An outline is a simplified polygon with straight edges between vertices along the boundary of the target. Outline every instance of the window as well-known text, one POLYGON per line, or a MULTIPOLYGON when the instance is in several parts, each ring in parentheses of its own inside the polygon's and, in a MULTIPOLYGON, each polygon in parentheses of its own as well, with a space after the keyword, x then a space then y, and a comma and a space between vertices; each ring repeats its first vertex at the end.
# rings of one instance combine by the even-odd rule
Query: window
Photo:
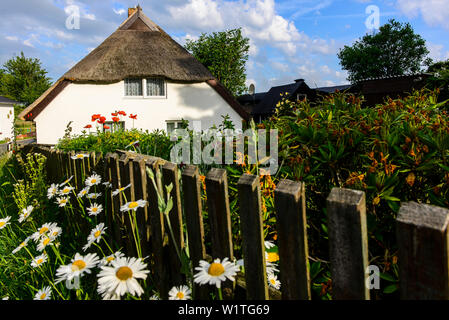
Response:
POLYGON ((142 84, 142 80, 140 79, 125 79, 125 96, 143 96, 142 84))
POLYGON ((167 129, 167 133, 170 134, 173 130, 177 129, 181 129, 183 127, 182 125, 183 121, 179 120, 168 120, 166 121, 167 129))
POLYGON ((105 122, 103 128, 103 132, 114 132, 122 130, 126 129, 125 128, 125 122, 123 121, 119 121, 121 122, 105 122), (108 127, 108 129, 104 128, 104 126, 108 127))
POLYGON ((150 98, 166 98, 166 84, 164 78, 149 78, 145 79, 133 78, 129 78, 124 80, 125 86, 125 97, 150 98))
POLYGON ((302 101, 306 99, 307 98, 307 94, 299 94, 298 92, 297 97, 297 101, 302 101))
POLYGON ((147 91, 146 95, 149 97, 160 97, 165 96, 165 83, 164 79, 160 78, 149 78, 147 79, 146 80, 146 85, 147 91))

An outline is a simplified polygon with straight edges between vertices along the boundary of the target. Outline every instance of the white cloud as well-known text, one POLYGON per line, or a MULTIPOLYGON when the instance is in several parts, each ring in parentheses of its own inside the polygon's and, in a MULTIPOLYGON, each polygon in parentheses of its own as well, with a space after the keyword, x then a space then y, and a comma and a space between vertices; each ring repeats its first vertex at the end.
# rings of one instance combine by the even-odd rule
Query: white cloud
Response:
POLYGON ((18 37, 14 36, 6 36, 5 39, 11 41, 18 41, 19 40, 18 37))
POLYGON ((34 46, 31 42, 31 39, 28 39, 23 42, 24 45, 29 47, 34 48, 34 46))
POLYGON ((114 13, 121 16, 121 15, 126 13, 126 10, 122 8, 118 10, 117 9, 113 9, 114 13))
POLYGON ((427 1, 419 0, 397 0, 397 5, 398 9, 402 11, 408 18, 414 18, 421 15, 424 20, 428 25, 432 26, 436 26, 440 25, 444 27, 449 29, 449 6, 447 0, 425 0, 427 1))
POLYGON ((199 28, 222 28, 224 25, 220 11, 219 13, 217 2, 212 0, 189 0, 188 3, 181 7, 169 6, 168 10, 172 17, 174 19, 180 23, 191 26, 199 28))
POLYGON ((449 59, 449 51, 445 51, 444 53, 444 46, 439 44, 437 44, 430 42, 426 42, 426 45, 430 53, 429 52, 429 57, 437 61, 445 60, 449 59))

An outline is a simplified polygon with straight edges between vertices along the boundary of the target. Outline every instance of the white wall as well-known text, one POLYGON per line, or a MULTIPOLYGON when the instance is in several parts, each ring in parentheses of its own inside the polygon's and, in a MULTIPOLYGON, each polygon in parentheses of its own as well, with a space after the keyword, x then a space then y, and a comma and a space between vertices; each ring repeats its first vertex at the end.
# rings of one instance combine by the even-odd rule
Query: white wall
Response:
POLYGON ((12 140, 13 136, 12 129, 13 131, 14 119, 14 109, 13 105, 5 104, 0 104, 0 141, 7 139, 8 139, 12 140))
POLYGON ((126 121, 126 129, 131 129, 134 121, 127 116, 131 114, 137 114, 137 118, 134 122, 134 127, 151 131, 157 129, 166 130, 166 120, 189 120, 190 124, 196 120, 201 120, 202 128, 206 129, 212 126, 221 124, 222 120, 221 115, 229 115, 236 128, 241 128, 242 119, 215 90, 206 83, 186 84, 168 82, 167 87, 167 98, 134 98, 124 97, 124 81, 119 83, 104 85, 82 84, 70 84, 36 117, 37 143, 42 144, 56 144, 64 134, 67 124, 72 121, 73 134, 80 134, 86 124, 97 125, 91 121, 92 114, 101 114, 111 121, 111 112, 122 110, 128 114, 122 119, 126 121))

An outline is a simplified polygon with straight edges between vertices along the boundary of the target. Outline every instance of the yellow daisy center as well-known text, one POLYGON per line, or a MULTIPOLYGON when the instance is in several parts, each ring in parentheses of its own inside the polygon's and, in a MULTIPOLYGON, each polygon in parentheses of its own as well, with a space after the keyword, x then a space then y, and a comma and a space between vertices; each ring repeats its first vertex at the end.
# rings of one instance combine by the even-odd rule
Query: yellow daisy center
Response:
POLYGON ((101 231, 99 230, 100 231, 96 231, 94 234, 95 238, 97 238, 101 235, 101 231))
POLYGON ((137 207, 138 207, 138 203, 136 202, 131 202, 128 207, 131 209, 133 209, 137 207))
POLYGON ((20 245, 20 247, 22 247, 26 246, 26 243, 24 242, 23 241, 20 245))
POLYGON ((133 276, 133 272, 129 267, 125 266, 123 266, 118 269, 116 273, 116 277, 122 281, 125 281, 129 279, 133 276))
POLYGON ((67 200, 63 199, 62 200, 61 198, 60 203, 62 203, 62 204, 67 202, 67 200))
POLYGON ((44 300, 46 297, 46 293, 43 293, 40 297, 41 300, 44 300))
POLYGON ((58 235, 58 231, 54 231, 56 232, 52 232, 54 233, 51 235, 56 236, 58 235))
POLYGON ((42 257, 40 260, 39 258, 36 262, 39 266, 43 261, 42 257))
POLYGON ((81 154, 77 155, 77 158, 81 158, 85 157, 81 154))
POLYGON ((184 294, 183 292, 178 292, 176 296, 178 297, 176 298, 183 299, 185 295, 184 294))
POLYGON ((98 210, 97 206, 96 208, 95 206, 93 209, 92 207, 92 212, 97 212, 98 210))
POLYGON ((208 270, 208 274, 212 276, 219 276, 225 272, 225 270, 222 264, 218 263, 212 263, 209 268, 208 270))
POLYGON ((108 263, 116 259, 112 256, 111 257, 107 257, 106 260, 108 263))
POLYGON ((0 223, 0 227, 3 227, 6 223, 7 222, 1 221, 0 223))
POLYGON ((63 193, 68 193, 70 190, 71 189, 65 188, 63 191, 63 193))
POLYGON ((268 261, 270 262, 274 262, 279 261, 279 257, 278 253, 274 252, 270 252, 269 254, 268 252, 268 261))
POLYGON ((47 238, 43 241, 43 245, 45 246, 49 244, 50 243, 50 239, 48 238, 47 238))
POLYGON ((91 182, 92 183, 96 183, 98 181, 96 179, 92 179, 91 182))
POLYGON ((275 285, 276 282, 275 279, 273 279, 273 278, 269 280, 272 285, 275 285))
POLYGON ((49 230, 47 227, 42 227, 39 232, 40 235, 41 233, 41 235, 49 230))
POLYGON ((120 188, 119 191, 121 191, 125 190, 124 186, 123 188, 120 188))
POLYGON ((77 260, 72 263, 72 268, 71 266, 72 271, 79 271, 83 270, 86 266, 86 263, 82 260, 77 260))

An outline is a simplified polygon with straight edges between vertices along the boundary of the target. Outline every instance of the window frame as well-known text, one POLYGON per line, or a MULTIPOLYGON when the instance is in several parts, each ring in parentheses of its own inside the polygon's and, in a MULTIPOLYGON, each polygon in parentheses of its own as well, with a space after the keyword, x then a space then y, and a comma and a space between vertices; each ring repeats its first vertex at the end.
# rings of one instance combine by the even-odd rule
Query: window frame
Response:
POLYGON ((123 91, 123 95, 125 99, 167 99, 168 95, 167 96, 168 87, 166 79, 162 77, 150 77, 146 78, 127 78, 124 80, 123 91), (156 96, 148 95, 147 84, 147 79, 162 79, 163 81, 164 91, 164 95, 160 96, 156 96), (142 89, 142 95, 134 96, 132 96, 126 95, 126 80, 129 79, 133 80, 138 79, 141 81, 142 89))
POLYGON ((168 135, 172 134, 170 133, 177 129, 180 129, 180 125, 181 125, 183 121, 181 120, 167 120, 165 121, 166 123, 166 130, 168 135), (172 131, 169 131, 168 129, 168 125, 170 124, 174 124, 174 127, 172 131))

